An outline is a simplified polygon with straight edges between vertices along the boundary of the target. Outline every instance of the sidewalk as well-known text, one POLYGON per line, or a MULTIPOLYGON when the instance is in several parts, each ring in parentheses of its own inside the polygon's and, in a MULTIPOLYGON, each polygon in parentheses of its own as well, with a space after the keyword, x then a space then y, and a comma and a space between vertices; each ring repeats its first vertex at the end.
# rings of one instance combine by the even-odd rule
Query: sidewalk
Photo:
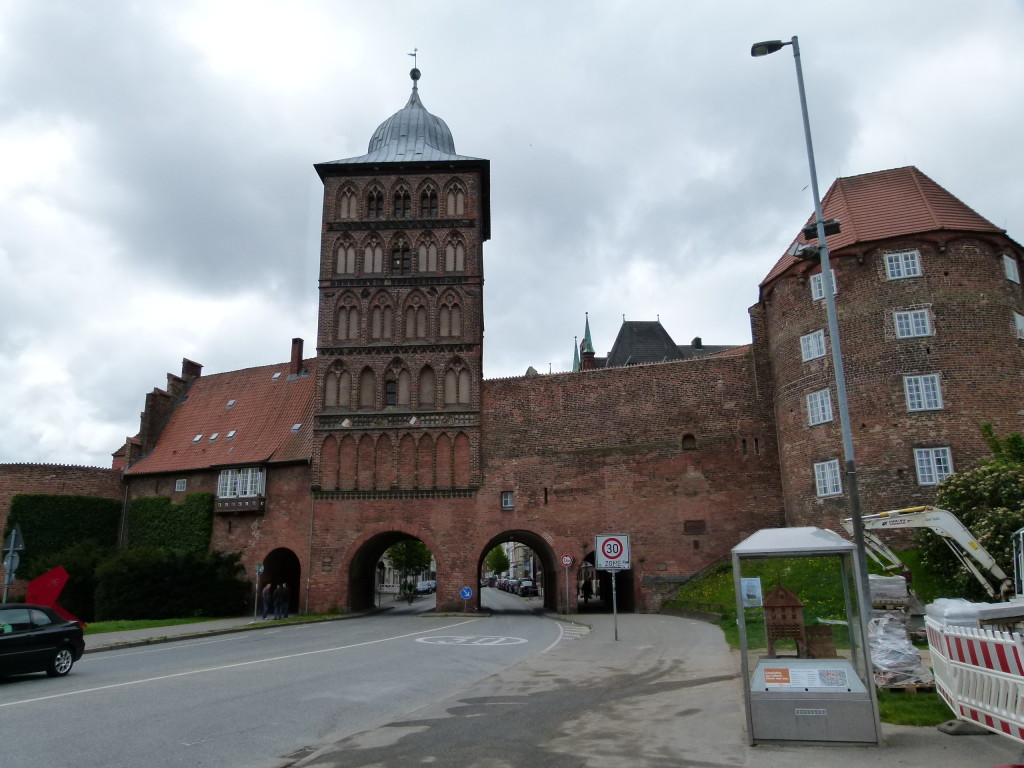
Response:
MULTIPOLYGON (((618 617, 619 640, 615 640, 612 615, 589 614, 572 617, 592 630, 576 640, 564 639, 548 652, 491 677, 455 697, 437 702, 401 721, 332 743, 293 765, 323 768, 375 765, 411 765, 430 760, 449 767, 490 764, 496 754, 502 754, 501 766, 572 766, 576 768, 676 768, 682 765, 748 768, 872 768, 896 766, 939 768, 993 768, 1024 761, 1024 746, 998 735, 950 736, 935 729, 883 725, 884 747, 792 746, 747 746, 737 652, 729 650, 718 628, 695 620, 656 615, 625 614, 618 617)), ((87 636, 87 652, 213 634, 250 630, 281 623, 242 617, 188 625, 87 636)))

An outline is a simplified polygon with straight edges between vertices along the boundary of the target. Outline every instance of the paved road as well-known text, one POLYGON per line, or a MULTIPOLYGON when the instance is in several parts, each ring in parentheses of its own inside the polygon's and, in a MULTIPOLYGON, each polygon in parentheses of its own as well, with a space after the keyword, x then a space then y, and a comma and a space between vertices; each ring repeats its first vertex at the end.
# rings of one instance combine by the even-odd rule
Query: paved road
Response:
POLYGON ((56 680, 37 675, 0 681, 0 742, 4 765, 73 765, 79 768, 159 768, 205 766, 250 768, 285 764, 280 758, 386 723, 432 702, 449 696, 552 645, 560 636, 560 623, 544 617, 416 616, 429 602, 420 600, 390 615, 316 624, 268 626, 245 632, 87 654, 68 677, 56 680))

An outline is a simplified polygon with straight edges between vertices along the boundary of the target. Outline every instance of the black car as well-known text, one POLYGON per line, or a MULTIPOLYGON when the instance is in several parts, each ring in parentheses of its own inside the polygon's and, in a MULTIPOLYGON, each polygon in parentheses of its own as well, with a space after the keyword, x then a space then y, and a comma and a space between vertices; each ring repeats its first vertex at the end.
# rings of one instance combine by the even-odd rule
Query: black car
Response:
POLYGON ((84 651, 84 641, 82 625, 66 620, 49 607, 27 604, 5 603, 0 605, 0 676, 44 671, 51 676, 62 676, 68 674, 75 662, 80 659, 84 651))

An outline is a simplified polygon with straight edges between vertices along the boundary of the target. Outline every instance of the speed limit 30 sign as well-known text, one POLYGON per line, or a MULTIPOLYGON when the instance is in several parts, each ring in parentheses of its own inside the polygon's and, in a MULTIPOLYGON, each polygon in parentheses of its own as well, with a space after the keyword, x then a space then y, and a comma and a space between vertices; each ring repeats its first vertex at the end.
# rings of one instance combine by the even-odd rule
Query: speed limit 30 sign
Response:
POLYGON ((605 570, 630 570, 630 552, 628 535, 620 534, 612 535, 599 535, 595 537, 595 568, 605 570))

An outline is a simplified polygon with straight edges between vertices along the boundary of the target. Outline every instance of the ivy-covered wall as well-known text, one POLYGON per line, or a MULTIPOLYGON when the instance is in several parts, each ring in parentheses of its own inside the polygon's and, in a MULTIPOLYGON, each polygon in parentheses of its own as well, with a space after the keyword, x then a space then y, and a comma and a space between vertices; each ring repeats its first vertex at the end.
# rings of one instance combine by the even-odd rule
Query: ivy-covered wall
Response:
POLYGON ((125 523, 124 548, 144 547, 163 548, 179 552, 205 552, 209 547, 212 535, 214 508, 214 495, 210 493, 189 494, 181 504, 174 504, 168 497, 146 497, 133 499, 129 505, 125 523))
POLYGON ((91 541, 100 546, 112 546, 117 543, 121 514, 121 503, 116 500, 83 496, 71 496, 40 494, 17 494, 12 497, 11 508, 4 530, 5 536, 16 526, 20 526, 27 549, 22 554, 22 563, 28 563, 63 550, 73 544, 84 541, 91 541))

